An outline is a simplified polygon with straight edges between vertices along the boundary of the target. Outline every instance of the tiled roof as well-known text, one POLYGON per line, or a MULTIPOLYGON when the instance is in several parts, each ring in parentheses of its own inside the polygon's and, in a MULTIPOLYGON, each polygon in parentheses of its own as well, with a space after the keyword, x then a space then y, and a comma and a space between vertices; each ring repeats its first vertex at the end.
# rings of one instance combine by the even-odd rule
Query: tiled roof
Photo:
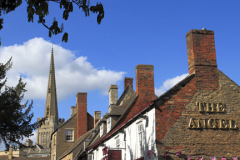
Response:
POLYGON ((126 94, 129 92, 135 93, 135 92, 129 84, 125 89, 124 91, 118 100, 116 104, 117 106, 120 105, 120 104, 123 100, 126 94))
MULTIPOLYGON (((132 105, 138 96, 135 94, 133 94, 130 99, 125 102, 126 103, 126 107, 122 115, 117 122, 113 127, 113 129, 108 133, 106 133, 100 137, 99 134, 97 138, 89 144, 90 148, 88 150, 92 148, 98 144, 99 144, 100 141, 102 141, 107 137, 112 134, 113 134, 113 132, 117 129, 115 128, 114 130, 114 127, 118 127, 117 128, 119 127, 116 125, 120 120, 124 114, 132 105)), ((123 105, 125 105, 124 103, 123 105)))
POLYGON ((130 98, 121 105, 117 105, 112 108, 111 112, 106 115, 121 115, 128 109, 131 104, 132 104, 134 98, 135 99, 136 98, 136 94, 134 93, 130 98))
POLYGON ((106 118, 109 116, 113 115, 117 115, 121 116, 122 114, 126 112, 126 111, 134 102, 137 97, 137 96, 134 90, 129 86, 124 90, 124 91, 117 103, 118 103, 118 105, 114 106, 111 111, 110 113, 104 115, 102 118, 95 127, 95 128, 91 130, 82 136, 76 141, 61 155, 59 159, 60 159, 72 152, 78 151, 79 152, 75 155, 73 155, 75 160, 76 159, 84 152, 84 143, 83 143, 85 139, 91 140, 88 146, 89 146, 99 141, 103 136, 107 135, 106 131, 102 137, 99 136, 99 127, 102 122, 106 121, 106 118), (98 131, 97 132, 93 137, 92 135, 92 131, 94 130, 98 131), (130 96, 130 98, 128 99, 126 99, 126 96, 130 96), (120 105, 120 102, 121 103, 123 104, 120 105), (125 100, 123 100, 124 98, 125 100))
POLYGON ((73 115, 67 120, 59 126, 58 127, 58 128, 54 130, 51 134, 51 141, 52 139, 52 135, 60 128, 69 122, 72 118, 76 116, 76 113, 73 115))
POLYGON ((119 119, 117 123, 115 124, 115 128, 112 130, 107 134, 101 138, 88 148, 88 150, 90 150, 101 143, 112 135, 123 127, 128 123, 129 123, 135 118, 143 112, 148 108, 153 105, 155 101, 161 100, 162 98, 170 93, 176 89, 179 89, 177 88, 181 87, 192 79, 195 75, 196 74, 192 74, 190 75, 189 75, 166 92, 155 100, 150 102, 139 109, 139 111, 134 114, 130 117, 126 119, 122 122, 120 123, 120 122, 122 118, 127 112, 127 109, 126 111, 119 119), (119 122, 120 124, 118 124, 119 122))

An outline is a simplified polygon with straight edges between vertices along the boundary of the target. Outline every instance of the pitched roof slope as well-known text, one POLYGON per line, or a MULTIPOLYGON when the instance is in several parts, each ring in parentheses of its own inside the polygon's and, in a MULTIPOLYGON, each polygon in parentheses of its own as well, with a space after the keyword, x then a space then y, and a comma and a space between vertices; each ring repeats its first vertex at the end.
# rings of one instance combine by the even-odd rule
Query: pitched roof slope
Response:
MULTIPOLYGON (((130 109, 131 105, 129 107, 125 112, 119 119, 117 123, 115 125, 113 130, 112 130, 107 134, 91 145, 88 149, 89 150, 93 148, 108 138, 123 127, 128 123, 130 123, 133 119, 139 115, 147 109, 154 104, 155 101, 159 101, 160 100, 164 97, 169 94, 176 89, 183 86, 192 79, 195 75, 196 74, 192 74, 190 75, 189 75, 185 78, 170 89, 162 95, 155 100, 151 102, 150 102, 139 109, 136 113, 129 117, 126 117, 127 112, 128 114, 128 109, 130 109)), ((137 97, 137 94, 134 100, 135 101, 137 97)))
POLYGON ((52 139, 52 135, 60 128, 65 125, 77 115, 77 113, 76 113, 73 115, 67 120, 59 126, 58 127, 58 128, 54 130, 51 134, 51 141, 52 139))
POLYGON ((62 159, 63 158, 70 153, 75 149, 81 150, 81 148, 82 150, 84 146, 83 145, 83 141, 86 139, 91 139, 92 137, 92 131, 95 129, 92 129, 90 130, 86 133, 78 138, 68 149, 64 152, 63 153, 60 157, 59 159, 62 159))

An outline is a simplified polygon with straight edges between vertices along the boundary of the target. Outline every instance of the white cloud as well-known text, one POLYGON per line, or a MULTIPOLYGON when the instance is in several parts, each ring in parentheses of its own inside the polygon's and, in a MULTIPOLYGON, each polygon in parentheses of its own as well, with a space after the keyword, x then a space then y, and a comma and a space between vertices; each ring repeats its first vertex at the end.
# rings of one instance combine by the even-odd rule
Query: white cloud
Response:
POLYGON ((37 132, 35 131, 33 131, 33 135, 32 136, 28 138, 24 138, 21 142, 21 143, 25 144, 27 139, 31 139, 33 141, 33 145, 35 145, 37 136, 37 132))
POLYGON ((158 88, 159 89, 155 88, 155 92, 157 96, 160 96, 161 95, 171 88, 186 77, 187 76, 188 76, 187 72, 186 74, 182 74, 181 76, 177 76, 171 79, 167 79, 163 84, 163 85, 158 88))
MULTIPOLYGON (((42 38, 34 38, 22 44, 23 45, 4 46, 0 48, 0 55, 1 63, 5 63, 12 57, 13 66, 7 73, 8 80, 7 85, 11 86, 15 86, 19 79, 20 74, 23 75, 23 82, 27 82, 26 89, 28 90, 25 94, 26 99, 44 99, 46 98, 49 70, 52 44, 46 41, 42 38)), ((102 93, 107 94, 108 89, 111 84, 115 84, 123 78, 124 72, 120 72, 103 69, 96 69, 91 63, 87 61, 87 57, 82 56, 76 57, 72 51, 65 49, 58 45, 53 45, 54 50, 55 72, 56 76, 57 92, 58 100, 62 100, 71 94, 75 94, 78 92, 84 91, 84 92, 98 89, 102 91, 102 93)))

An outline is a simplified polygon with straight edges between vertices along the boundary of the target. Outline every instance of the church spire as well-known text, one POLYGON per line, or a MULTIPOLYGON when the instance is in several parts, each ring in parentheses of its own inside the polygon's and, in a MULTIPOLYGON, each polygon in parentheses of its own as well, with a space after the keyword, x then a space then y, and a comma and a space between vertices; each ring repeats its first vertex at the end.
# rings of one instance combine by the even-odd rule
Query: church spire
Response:
POLYGON ((50 67, 48 83, 47 94, 46 101, 45 112, 44 117, 48 118, 52 118, 51 117, 55 120, 55 122, 58 126, 58 114, 57 97, 56 87, 55 74, 54 62, 53 45, 52 47, 51 58, 50 67))

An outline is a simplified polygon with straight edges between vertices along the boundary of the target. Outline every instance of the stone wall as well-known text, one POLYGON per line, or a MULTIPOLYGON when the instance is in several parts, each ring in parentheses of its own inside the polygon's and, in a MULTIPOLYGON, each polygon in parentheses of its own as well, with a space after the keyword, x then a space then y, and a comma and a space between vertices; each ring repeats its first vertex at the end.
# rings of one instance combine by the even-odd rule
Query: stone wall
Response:
MULTIPOLYGON (((218 160, 221 157, 225 157, 230 160, 234 156, 240 156, 240 134, 239 130, 240 124, 240 90, 239 86, 220 71, 218 71, 220 89, 216 91, 211 91, 207 90, 203 91, 197 91, 191 98, 190 93, 186 92, 190 96, 189 103, 179 105, 181 99, 177 99, 178 95, 184 96, 184 92, 181 94, 181 92, 192 83, 190 82, 174 95, 169 96, 169 98, 165 103, 158 107, 161 112, 156 113, 156 134, 158 154, 163 156, 164 152, 169 154, 169 159, 180 159, 178 158, 186 159, 186 156, 191 156, 195 159, 200 156, 207 158, 210 156, 215 156, 218 160), (182 151, 182 156, 178 157, 175 155, 176 151, 182 151), (203 104, 199 109, 199 103, 203 104), (173 104, 178 100, 179 103, 173 104), (171 101, 172 105, 169 104, 171 101), (182 106, 182 108, 178 107, 182 106)), ((160 155, 159 159, 163 159, 160 155)), ((156 107, 156 112, 158 111, 156 107)))
POLYGON ((56 151, 57 149, 57 153, 56 155, 57 159, 62 155, 64 151, 72 145, 77 138, 76 134, 77 132, 76 127, 77 123, 76 125, 77 119, 77 114, 76 114, 73 116, 60 127, 58 128, 57 135, 57 141, 56 145, 57 145, 56 151), (73 129, 74 131, 74 140, 72 141, 66 141, 65 138, 65 130, 67 129, 73 129))

